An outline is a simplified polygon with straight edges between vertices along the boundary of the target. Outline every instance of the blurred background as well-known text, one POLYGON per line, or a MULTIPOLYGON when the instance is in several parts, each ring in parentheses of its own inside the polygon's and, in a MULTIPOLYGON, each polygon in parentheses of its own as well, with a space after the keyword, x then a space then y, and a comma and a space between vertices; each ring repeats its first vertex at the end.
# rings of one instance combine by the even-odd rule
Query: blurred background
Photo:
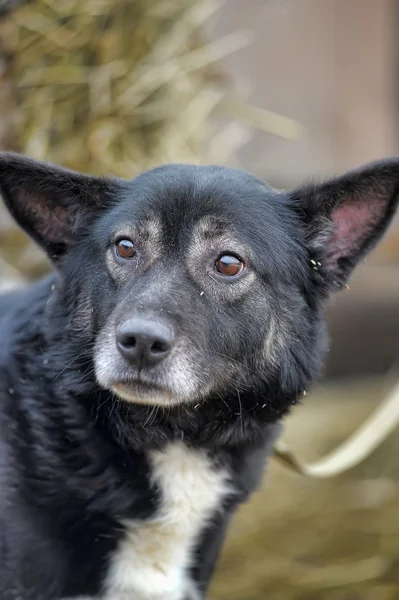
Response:
MULTIPOLYGON (((278 187, 291 187, 308 178, 329 176, 374 159, 399 152, 399 0, 84 0, 0 0, 0 149, 14 150, 80 170, 129 177, 158 163, 175 161, 225 164, 249 170, 278 187)), ((235 518, 211 591, 212 600, 399 600, 399 437, 396 431, 369 459, 347 474, 325 481, 305 478, 289 471, 272 459, 263 487, 235 518)), ((328 311, 331 341, 325 373, 303 403, 287 421, 283 438, 300 457, 309 460, 322 456, 353 432, 382 400, 398 378, 399 338, 399 218, 383 242, 352 279, 349 290, 336 296, 328 311)), ((36 279, 50 268, 43 256, 13 224, 0 207, 0 290, 36 279)))

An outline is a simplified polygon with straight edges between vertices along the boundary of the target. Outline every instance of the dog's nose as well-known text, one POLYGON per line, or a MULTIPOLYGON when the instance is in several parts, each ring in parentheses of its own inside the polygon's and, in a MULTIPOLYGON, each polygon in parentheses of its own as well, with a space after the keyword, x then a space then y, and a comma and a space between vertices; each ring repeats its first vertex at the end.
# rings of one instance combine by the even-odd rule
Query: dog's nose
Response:
POLYGON ((151 321, 146 319, 138 318, 132 318, 123 322, 117 327, 116 336, 116 342, 120 352, 130 363, 142 366, 150 366, 160 362, 167 356, 171 349, 174 341, 173 331, 163 323, 151 321))

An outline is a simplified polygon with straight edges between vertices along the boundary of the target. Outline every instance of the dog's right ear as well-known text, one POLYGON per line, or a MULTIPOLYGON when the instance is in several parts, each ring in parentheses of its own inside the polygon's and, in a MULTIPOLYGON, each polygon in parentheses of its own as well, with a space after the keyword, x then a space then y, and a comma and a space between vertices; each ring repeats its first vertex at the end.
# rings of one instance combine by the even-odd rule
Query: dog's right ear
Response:
POLYGON ((99 213, 108 203, 116 187, 116 182, 103 178, 86 175, 12 153, 0 153, 0 193, 9 211, 17 222, 37 243, 43 247, 53 262, 57 262, 74 243, 78 228, 99 213))

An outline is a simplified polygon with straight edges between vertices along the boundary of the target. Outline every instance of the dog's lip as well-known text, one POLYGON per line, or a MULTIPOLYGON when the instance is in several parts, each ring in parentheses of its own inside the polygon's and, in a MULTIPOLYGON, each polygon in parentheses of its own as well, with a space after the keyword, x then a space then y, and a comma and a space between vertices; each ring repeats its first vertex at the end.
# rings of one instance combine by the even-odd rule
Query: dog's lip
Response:
POLYGON ((145 382, 138 380, 125 380, 123 381, 119 381, 112 384, 112 390, 120 396, 121 398, 131 402, 144 403, 169 403, 173 400, 173 396, 172 392, 158 385, 145 382))
POLYGON ((164 393, 168 391, 157 384, 144 381, 141 379, 127 379, 125 380, 121 380, 113 382, 112 387, 136 390, 138 389, 147 392, 153 392, 164 393))

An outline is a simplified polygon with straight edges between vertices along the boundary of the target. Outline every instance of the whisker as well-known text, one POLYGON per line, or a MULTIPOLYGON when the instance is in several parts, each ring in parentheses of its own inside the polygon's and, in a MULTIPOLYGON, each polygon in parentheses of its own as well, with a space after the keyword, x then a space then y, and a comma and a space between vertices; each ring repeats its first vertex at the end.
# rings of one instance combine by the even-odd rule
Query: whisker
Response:
POLYGON ((217 351, 209 350, 208 349, 208 353, 222 358, 226 358, 230 361, 242 367, 250 372, 258 378, 260 378, 259 374, 257 373, 247 365, 244 363, 238 360, 233 358, 226 354, 217 351))
POLYGON ((239 405, 240 411, 239 415, 240 417, 241 434, 243 434, 243 415, 241 397, 238 388, 236 388, 237 392, 239 405))
POLYGON ((119 403, 119 399, 118 396, 114 395, 111 395, 112 398, 112 396, 114 397, 114 401, 111 408, 109 415, 108 414, 108 419, 110 419, 114 410, 115 410, 116 405, 119 403))
POLYGON ((219 392, 216 392, 216 394, 229 410, 231 410, 231 408, 227 403, 219 392))
POLYGON ((151 424, 150 422, 152 417, 153 417, 155 410, 156 412, 157 406, 155 405, 150 412, 146 420, 143 425, 143 428, 147 427, 146 426, 151 424))
POLYGON ((112 396, 112 394, 109 394, 106 398, 101 404, 96 407, 96 417, 94 423, 96 424, 98 420, 99 416, 100 410, 110 399, 112 396))
POLYGON ((76 356, 64 366, 62 370, 54 377, 53 381, 55 381, 61 374, 65 372, 65 370, 69 368, 72 364, 83 356, 87 351, 87 349, 84 350, 84 351, 77 356, 76 356))

